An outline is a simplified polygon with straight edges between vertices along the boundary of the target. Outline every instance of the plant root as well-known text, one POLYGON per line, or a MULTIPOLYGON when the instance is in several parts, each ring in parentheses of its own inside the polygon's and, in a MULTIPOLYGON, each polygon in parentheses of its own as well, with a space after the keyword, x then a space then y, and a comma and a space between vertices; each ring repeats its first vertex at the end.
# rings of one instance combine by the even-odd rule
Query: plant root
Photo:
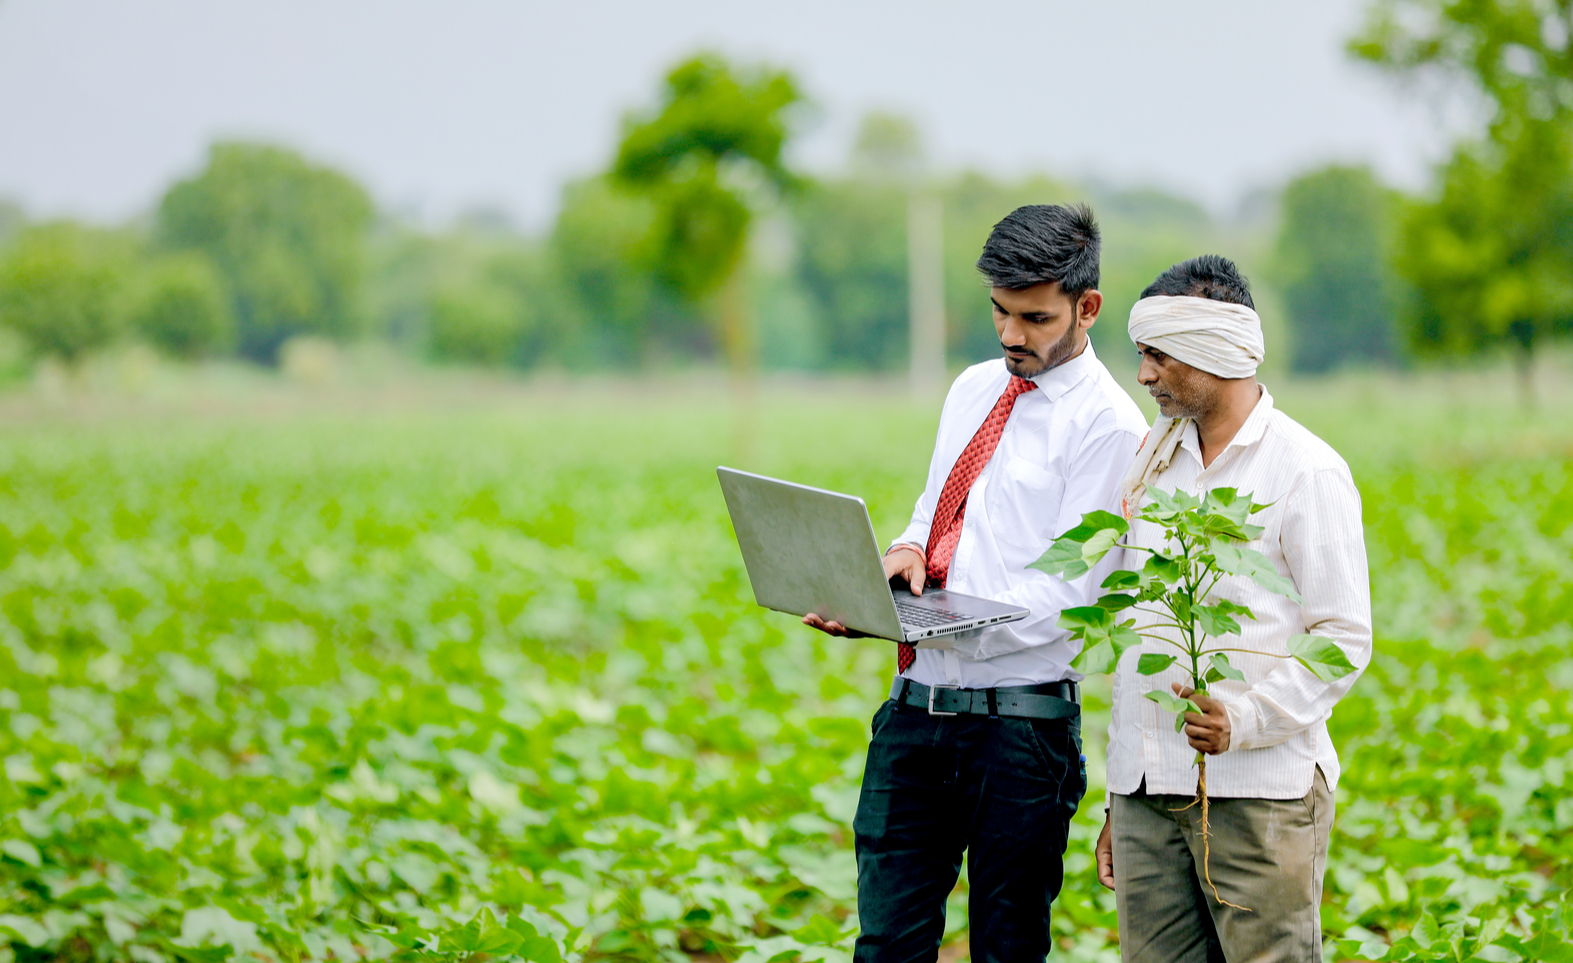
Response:
POLYGON ((1210 876, 1210 842, 1209 803, 1206 786, 1206 761, 1204 755, 1198 762, 1199 769, 1198 792, 1197 798, 1191 805, 1201 804, 1201 832, 1204 848, 1203 870, 1204 878, 1218 903, 1246 912, 1255 912, 1249 908, 1233 903, 1221 897, 1210 876))

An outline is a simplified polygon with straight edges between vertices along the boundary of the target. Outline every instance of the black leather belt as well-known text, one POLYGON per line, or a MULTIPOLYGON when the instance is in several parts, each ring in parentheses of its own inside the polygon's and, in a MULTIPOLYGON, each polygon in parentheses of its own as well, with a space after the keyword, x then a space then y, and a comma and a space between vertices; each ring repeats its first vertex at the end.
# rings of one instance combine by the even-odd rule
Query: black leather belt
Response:
POLYGON ((926 709, 932 716, 950 716, 963 714, 1045 719, 1076 718, 1080 713, 1079 684, 1069 681, 987 689, 968 689, 944 685, 931 687, 903 678, 896 679, 891 696, 898 704, 926 709))

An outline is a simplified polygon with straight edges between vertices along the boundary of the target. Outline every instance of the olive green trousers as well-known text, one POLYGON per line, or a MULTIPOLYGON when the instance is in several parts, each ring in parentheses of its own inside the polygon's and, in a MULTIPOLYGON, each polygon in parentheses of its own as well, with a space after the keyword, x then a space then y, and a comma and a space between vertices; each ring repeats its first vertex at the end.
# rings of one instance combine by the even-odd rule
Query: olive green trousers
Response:
POLYGON ((1110 821, 1121 953, 1123 963, 1321 963, 1320 904, 1335 801, 1318 767, 1311 789, 1302 800, 1210 799, 1210 873, 1217 895, 1204 879, 1200 808, 1190 796, 1137 794, 1111 796, 1110 821))

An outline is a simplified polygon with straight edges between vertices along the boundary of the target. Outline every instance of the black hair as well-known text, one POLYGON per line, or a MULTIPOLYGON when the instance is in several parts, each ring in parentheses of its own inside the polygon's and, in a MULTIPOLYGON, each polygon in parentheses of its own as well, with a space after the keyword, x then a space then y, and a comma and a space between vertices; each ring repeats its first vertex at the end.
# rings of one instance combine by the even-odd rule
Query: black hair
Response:
POLYGON ((1075 301, 1085 292, 1099 287, 1101 236, 1092 211, 1086 204, 1068 205, 1029 205, 1018 208, 994 226, 975 265, 991 286, 1020 290, 1040 284, 1057 282, 1062 292, 1075 301))
POLYGON ((1233 262, 1219 255, 1206 254, 1171 266, 1142 291, 1141 298, 1156 296, 1183 296, 1198 297, 1243 305, 1254 309, 1248 282, 1233 262))

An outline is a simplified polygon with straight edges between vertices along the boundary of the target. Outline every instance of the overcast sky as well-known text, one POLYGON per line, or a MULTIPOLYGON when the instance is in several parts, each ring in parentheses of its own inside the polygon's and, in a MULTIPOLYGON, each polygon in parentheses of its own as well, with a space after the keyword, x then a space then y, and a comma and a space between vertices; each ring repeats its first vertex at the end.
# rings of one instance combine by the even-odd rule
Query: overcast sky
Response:
POLYGON ((172 179, 196 170, 214 137, 262 138, 287 143, 354 173, 387 206, 436 221, 473 206, 498 206, 529 227, 548 221, 563 181, 606 165, 623 110, 652 101, 665 67, 703 46, 792 68, 818 105, 815 121, 797 142, 796 157, 809 169, 832 169, 843 159, 857 118, 868 108, 896 109, 919 120, 935 160, 947 169, 969 164, 1006 174, 1030 170, 1175 189, 1224 212, 1243 195, 1327 160, 1369 161, 1398 184, 1418 185, 1446 142, 1436 110, 1343 54, 1343 40, 1359 22, 1364 0, 1055 0, 957 3, 788 0, 765 4, 723 0, 142 0, 0 0, 0 191, 35 214, 120 219, 147 210, 172 179))

